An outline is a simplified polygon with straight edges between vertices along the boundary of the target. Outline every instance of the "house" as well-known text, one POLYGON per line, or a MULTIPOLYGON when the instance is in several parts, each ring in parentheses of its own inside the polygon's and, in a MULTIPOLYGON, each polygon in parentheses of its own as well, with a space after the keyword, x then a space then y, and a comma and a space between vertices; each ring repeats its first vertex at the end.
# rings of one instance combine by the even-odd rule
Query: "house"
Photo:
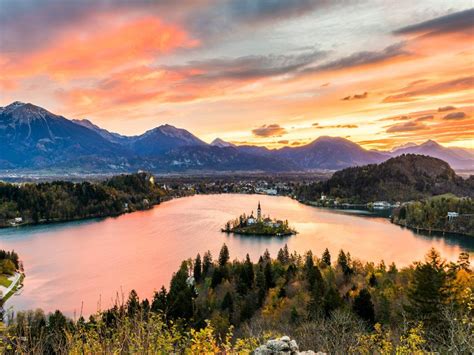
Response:
POLYGON ((373 203, 373 208, 376 209, 387 209, 391 207, 391 204, 389 202, 385 201, 377 201, 373 203))
POLYGON ((321 194, 320 200, 323 201, 325 201, 327 198, 327 196, 323 194, 321 194))
POLYGON ((22 223, 23 222, 22 217, 16 217, 14 220, 15 223, 22 223))
POLYGON ((455 212, 448 212, 447 215, 448 220, 451 221, 456 218, 459 217, 459 213, 455 212))

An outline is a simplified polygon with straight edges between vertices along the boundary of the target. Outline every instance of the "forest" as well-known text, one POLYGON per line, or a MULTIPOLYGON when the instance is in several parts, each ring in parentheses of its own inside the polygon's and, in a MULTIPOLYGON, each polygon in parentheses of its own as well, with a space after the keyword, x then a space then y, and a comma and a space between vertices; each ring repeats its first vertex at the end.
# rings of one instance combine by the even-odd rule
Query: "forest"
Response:
POLYGON ((327 180, 308 184, 302 184, 295 189, 295 195, 299 200, 308 201, 318 200, 322 194, 342 202, 355 203, 366 203, 376 201, 402 202, 427 198, 437 195, 449 193, 459 196, 465 196, 474 197, 474 176, 464 179, 456 174, 449 164, 439 159, 421 155, 408 154, 393 158, 382 163, 348 168, 335 172, 332 177, 327 180))
POLYGON ((468 253, 461 253, 457 262, 446 262, 435 249, 427 251, 425 259, 399 269, 395 264, 363 262, 341 250, 334 256, 326 249, 322 255, 291 253, 285 245, 273 259, 267 250, 256 262, 247 256, 244 260, 231 260, 229 249, 224 244, 215 260, 209 251, 183 262, 172 278, 168 290, 163 287, 155 293, 151 299, 141 299, 133 289, 126 300, 105 311, 75 320, 65 317, 59 310, 47 315, 41 310, 21 312, 6 317, 0 345, 4 353, 65 353, 78 354, 101 353, 248 353, 267 340, 286 334, 296 340, 300 349, 342 354, 353 353, 408 354, 426 352, 451 353, 471 353, 474 349, 474 280, 468 253))
POLYGON ((474 236, 474 201, 470 198, 458 198, 454 196, 444 195, 428 199, 406 203, 393 211, 392 216, 392 222, 415 229, 419 229, 431 232, 442 232, 462 234, 474 236), (454 217, 448 219, 448 212, 455 213, 454 217))
POLYGON ((93 183, 85 181, 77 183, 62 181, 14 184, 0 182, 0 227, 13 225, 47 223, 96 217, 114 216, 123 213, 146 209, 160 202, 165 195, 164 191, 155 185, 153 177, 145 172, 136 174, 115 176, 107 180, 93 183))

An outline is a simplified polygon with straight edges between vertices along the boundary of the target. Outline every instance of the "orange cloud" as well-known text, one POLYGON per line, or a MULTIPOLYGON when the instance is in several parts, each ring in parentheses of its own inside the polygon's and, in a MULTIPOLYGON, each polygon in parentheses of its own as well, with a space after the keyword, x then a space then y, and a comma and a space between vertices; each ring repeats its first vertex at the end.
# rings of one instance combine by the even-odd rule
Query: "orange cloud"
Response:
POLYGON ((101 26, 79 31, 69 31, 51 45, 32 54, 21 58, 16 57, 6 58, 2 61, 2 71, 10 76, 24 77, 38 75, 46 75, 57 79, 76 78, 103 74, 134 63, 147 63, 154 59, 156 55, 169 53, 179 48, 196 46, 198 42, 190 38, 184 30, 174 25, 166 24, 154 17, 140 17, 124 23, 114 18, 103 15, 101 20, 106 23, 101 26))

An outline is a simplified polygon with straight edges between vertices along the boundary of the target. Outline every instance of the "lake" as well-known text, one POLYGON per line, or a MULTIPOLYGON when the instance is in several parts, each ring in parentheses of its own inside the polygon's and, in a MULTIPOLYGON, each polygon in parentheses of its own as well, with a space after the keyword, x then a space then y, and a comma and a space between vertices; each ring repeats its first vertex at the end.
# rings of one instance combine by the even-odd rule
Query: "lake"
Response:
POLYGON ((182 261, 210 250, 215 258, 224 242, 229 247, 231 258, 244 258, 247 252, 254 261, 268 248, 272 256, 276 257, 277 251, 286 243, 291 251, 302 253, 308 250, 319 256, 327 246, 334 261, 340 248, 350 252, 353 258, 378 262, 383 259, 387 265, 393 261, 400 267, 422 259, 429 248, 436 247, 447 260, 456 260, 461 251, 474 252, 474 238, 425 236, 391 224, 388 219, 372 216, 368 212, 364 215, 355 215, 352 210, 347 212, 321 209, 301 204, 291 198, 257 195, 224 194, 220 195, 199 195, 168 201, 150 210, 123 215, 115 218, 0 230, 0 249, 16 250, 24 262, 26 277, 21 295, 12 296, 4 307, 16 310, 42 308, 47 311, 58 309, 70 315, 89 314, 112 305, 116 298, 126 297, 131 289, 135 289, 141 297, 149 297, 163 285, 168 286, 171 277, 182 261), (280 219, 286 219, 299 232, 296 236, 275 238, 228 235, 219 231, 225 223, 243 213, 255 211, 260 200, 263 214, 280 219))

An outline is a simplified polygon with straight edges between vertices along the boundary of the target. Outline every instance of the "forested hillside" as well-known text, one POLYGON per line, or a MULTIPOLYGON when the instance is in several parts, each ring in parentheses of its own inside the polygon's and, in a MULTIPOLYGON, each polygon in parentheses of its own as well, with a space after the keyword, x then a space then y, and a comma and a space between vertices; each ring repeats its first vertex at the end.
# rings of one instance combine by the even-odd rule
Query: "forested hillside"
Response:
POLYGON ((19 224, 28 224, 45 223, 78 219, 116 215, 126 212, 148 208, 155 204, 159 203, 161 198, 165 195, 163 190, 156 186, 151 175, 143 173, 128 175, 119 175, 102 182, 93 183, 89 182, 74 183, 65 181, 59 181, 33 184, 27 183, 18 185, 0 182, 0 226, 8 226, 12 223, 19 224), (20 218, 17 223, 15 218, 20 218))
POLYGON ((300 200, 318 200, 322 194, 354 203, 365 203, 380 200, 393 202, 415 200, 447 193, 451 193, 460 196, 469 196, 474 197, 474 177, 465 180, 456 174, 447 163, 439 159, 421 155, 407 154, 392 158, 380 164, 374 164, 344 169, 335 173, 331 178, 326 181, 300 186, 295 193, 300 200))
POLYGON ((437 196, 439 197, 419 201, 409 202, 395 209, 392 214, 392 221, 397 224, 403 225, 414 229, 463 234, 474 236, 474 201, 470 198, 458 198, 450 196, 437 196), (448 213, 454 213, 453 217, 449 218, 448 213))
POLYGON ((457 263, 446 263, 434 249, 430 250, 424 260, 402 269, 393 264, 387 266, 384 262, 361 262, 342 250, 335 257, 326 250, 319 258, 310 252, 305 255, 291 254, 285 246, 273 260, 267 251, 256 262, 249 259, 231 261, 229 250, 224 244, 215 262, 210 252, 184 262, 172 278, 169 289, 163 288, 155 293, 151 301, 140 298, 133 290, 125 303, 118 302, 113 308, 91 316, 87 321, 81 317, 76 321, 68 319, 58 311, 47 316, 41 311, 18 312, 3 332, 4 340, 0 345, 6 353, 137 353, 248 353, 269 338, 286 335, 298 341, 300 349, 342 354, 361 353, 407 354, 425 352, 452 353, 470 353, 474 348, 472 333, 474 329, 474 281, 468 255, 462 252, 457 263))

